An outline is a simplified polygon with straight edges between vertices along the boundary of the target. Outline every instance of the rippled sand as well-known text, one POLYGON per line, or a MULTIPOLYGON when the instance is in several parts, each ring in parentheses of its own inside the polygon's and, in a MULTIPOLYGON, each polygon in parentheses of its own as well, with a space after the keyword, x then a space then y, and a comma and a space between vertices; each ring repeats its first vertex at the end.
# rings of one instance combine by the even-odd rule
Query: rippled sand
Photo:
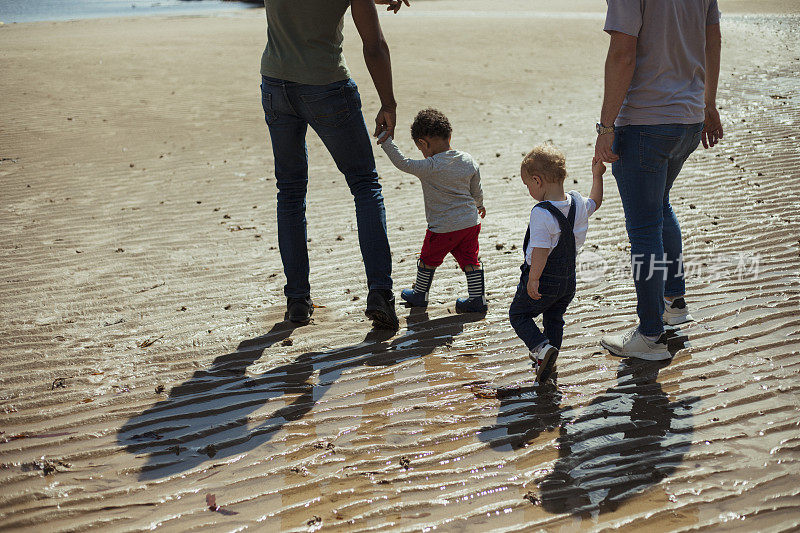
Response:
MULTIPOLYGON (((800 528, 800 417, 800 201, 799 16, 741 14, 742 2, 723 3, 725 45, 720 104, 727 128, 722 146, 693 155, 672 192, 684 233, 691 309, 698 321, 679 330, 670 343, 675 357, 665 366, 613 359, 597 345, 602 332, 625 330, 636 322, 623 219, 612 177, 607 180, 606 201, 591 227, 585 251, 593 254, 571 308, 555 386, 534 387, 524 350, 507 323, 506 312, 518 277, 519 249, 531 203, 517 176, 522 152, 549 138, 566 151, 575 189, 589 191, 593 130, 602 95, 602 4, 576 1, 567 13, 545 3, 509 2, 502 13, 485 4, 442 0, 381 19, 392 47, 400 115, 398 143, 412 154, 407 128, 415 111, 430 104, 451 116, 455 145, 480 159, 488 212, 480 239, 489 287, 490 311, 486 317, 453 315, 453 300, 466 290, 463 275, 449 262, 437 271, 428 312, 401 310, 401 330, 395 335, 372 331, 362 313, 366 294, 350 193, 318 139, 309 134, 312 183, 308 206, 315 321, 298 329, 283 321, 282 279, 274 222, 274 181, 259 98, 258 62, 264 38, 263 14, 247 13, 221 18, 126 19, 0 26, 0 406, 0 529, 223 530, 471 530, 786 531, 800 528)), ((409 286, 425 225, 418 183, 394 170, 378 149, 378 167, 383 176, 397 287, 409 286)), ((347 52, 370 119, 377 107, 352 24, 347 24, 347 52)), ((785 2, 759 2, 772 11, 787 11, 785 2)))

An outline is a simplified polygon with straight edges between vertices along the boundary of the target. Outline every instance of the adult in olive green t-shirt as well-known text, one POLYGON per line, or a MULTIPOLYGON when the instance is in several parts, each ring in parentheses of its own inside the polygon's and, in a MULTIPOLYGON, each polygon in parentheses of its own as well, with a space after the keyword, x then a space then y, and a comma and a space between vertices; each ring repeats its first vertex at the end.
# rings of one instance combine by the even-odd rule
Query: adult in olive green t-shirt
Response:
POLYGON ((303 0, 285 1, 267 0, 266 6, 269 23, 267 30, 268 43, 262 56, 261 75, 312 85, 324 85, 349 78, 350 74, 342 51, 343 35, 343 17, 350 4, 350 0, 325 0, 311 1, 303 0))
POLYGON ((278 241, 286 279, 287 319, 304 324, 310 319, 313 309, 310 293, 305 207, 308 182, 308 166, 305 136, 309 125, 321 138, 346 180, 354 199, 360 247, 368 283, 366 315, 372 319, 375 327, 398 329, 392 290, 391 259, 386 228, 384 203, 369 136, 361 111, 361 100, 355 82, 351 79, 342 51, 344 15, 349 7, 363 46, 364 59, 379 95, 381 107, 376 117, 375 137, 386 131, 393 136, 396 119, 389 50, 381 30, 375 3, 386 4, 395 12, 400 8, 401 0, 265 0, 268 29, 268 42, 262 58, 262 101, 274 155, 277 197, 278 241))

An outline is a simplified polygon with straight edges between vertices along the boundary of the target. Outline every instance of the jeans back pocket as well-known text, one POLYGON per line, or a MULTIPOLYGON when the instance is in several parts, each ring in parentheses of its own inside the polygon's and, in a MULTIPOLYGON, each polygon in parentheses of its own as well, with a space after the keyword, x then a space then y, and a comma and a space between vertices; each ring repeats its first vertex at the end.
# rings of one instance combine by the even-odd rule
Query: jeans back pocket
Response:
POLYGON ((657 172, 666 166, 675 149, 680 145, 682 139, 679 137, 642 131, 639 135, 639 159, 640 167, 646 171, 657 172))
POLYGON ((320 125, 330 127, 335 127, 339 126, 347 120, 353 111, 348 94, 347 85, 338 88, 318 93, 299 95, 307 109, 313 121, 320 125))

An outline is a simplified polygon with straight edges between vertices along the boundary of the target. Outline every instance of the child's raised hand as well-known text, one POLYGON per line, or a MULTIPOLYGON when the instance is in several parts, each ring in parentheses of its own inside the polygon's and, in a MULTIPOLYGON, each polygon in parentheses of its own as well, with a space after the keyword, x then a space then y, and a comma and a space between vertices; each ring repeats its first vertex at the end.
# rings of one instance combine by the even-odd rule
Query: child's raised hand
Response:
POLYGON ((532 299, 537 300, 541 298, 541 294, 538 291, 539 283, 538 279, 529 278, 527 285, 527 293, 532 299))
POLYGON ((486 210, 485 207, 478 207, 478 212, 481 218, 485 218, 486 214, 486 210))
POLYGON ((386 141, 389 137, 389 131, 385 129, 377 138, 377 144, 379 145, 386 141))
POLYGON ((602 159, 595 156, 592 160, 592 173, 594 177, 598 176, 602 177, 606 170, 606 167, 602 159))

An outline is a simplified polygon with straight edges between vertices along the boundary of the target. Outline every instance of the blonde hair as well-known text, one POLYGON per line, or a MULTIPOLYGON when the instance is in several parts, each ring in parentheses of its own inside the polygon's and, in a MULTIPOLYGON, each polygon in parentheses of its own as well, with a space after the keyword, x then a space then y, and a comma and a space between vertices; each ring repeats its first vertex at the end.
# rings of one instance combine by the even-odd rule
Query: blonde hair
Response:
POLYGON ((545 181, 553 183, 563 183, 567 176, 565 155, 557 148, 551 144, 545 144, 534 147, 524 158, 521 165, 522 171, 529 176, 539 176, 545 181))

